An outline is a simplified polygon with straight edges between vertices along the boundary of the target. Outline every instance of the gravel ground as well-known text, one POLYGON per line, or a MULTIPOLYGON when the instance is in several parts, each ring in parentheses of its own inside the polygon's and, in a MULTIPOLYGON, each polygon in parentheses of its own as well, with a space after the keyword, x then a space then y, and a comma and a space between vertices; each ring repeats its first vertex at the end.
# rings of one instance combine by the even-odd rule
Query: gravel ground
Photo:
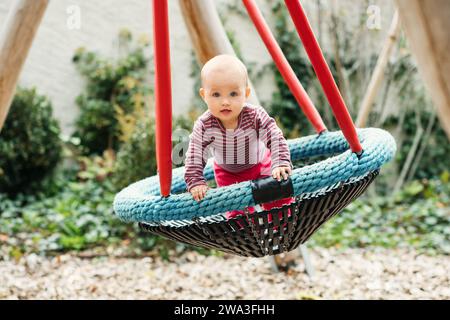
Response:
POLYGON ((0 261, 0 299, 264 299, 450 299, 450 256, 425 256, 413 251, 376 249, 377 250, 348 249, 344 251, 318 248, 309 252, 315 268, 315 276, 312 280, 304 272, 304 265, 301 257, 285 272, 273 273, 267 259, 249 259, 231 256, 219 257, 210 256, 206 257, 193 252, 186 253, 170 262, 163 261, 158 257, 137 259, 110 257, 102 257, 90 259, 82 258, 68 254, 50 258, 29 255, 17 261, 0 261))

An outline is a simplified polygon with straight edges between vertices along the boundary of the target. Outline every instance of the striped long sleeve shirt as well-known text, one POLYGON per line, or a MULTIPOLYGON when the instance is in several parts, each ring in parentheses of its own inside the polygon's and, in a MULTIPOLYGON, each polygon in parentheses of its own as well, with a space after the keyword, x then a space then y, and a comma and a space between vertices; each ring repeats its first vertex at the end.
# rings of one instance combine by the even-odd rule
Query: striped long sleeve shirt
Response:
POLYGON ((207 185, 203 173, 208 158, 212 155, 217 165, 229 172, 238 173, 257 165, 264 158, 267 148, 271 151, 272 169, 282 166, 292 167, 288 145, 274 119, 270 117, 262 107, 246 104, 239 115, 238 126, 235 130, 225 129, 219 120, 207 111, 195 122, 185 160, 185 180, 188 191, 199 185, 207 185))

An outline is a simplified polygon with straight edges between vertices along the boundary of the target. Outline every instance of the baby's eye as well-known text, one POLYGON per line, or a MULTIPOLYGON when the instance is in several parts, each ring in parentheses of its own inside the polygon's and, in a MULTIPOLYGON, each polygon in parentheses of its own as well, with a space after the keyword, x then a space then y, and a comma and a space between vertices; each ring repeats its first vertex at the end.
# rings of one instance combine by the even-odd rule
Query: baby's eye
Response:
POLYGON ((233 97, 235 97, 239 95, 238 92, 234 91, 229 94, 233 97))
POLYGON ((214 97, 219 97, 220 95, 220 93, 216 92, 215 92, 211 95, 214 97))

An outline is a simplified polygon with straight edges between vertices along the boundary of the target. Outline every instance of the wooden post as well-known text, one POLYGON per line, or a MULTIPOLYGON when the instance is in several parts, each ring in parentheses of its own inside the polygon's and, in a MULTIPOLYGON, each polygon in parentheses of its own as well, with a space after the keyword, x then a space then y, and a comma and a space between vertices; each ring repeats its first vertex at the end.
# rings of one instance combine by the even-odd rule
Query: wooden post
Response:
POLYGON ((361 128, 366 126, 367 120, 373 105, 375 98, 378 93, 383 80, 385 71, 390 57, 400 31, 399 15, 397 10, 394 15, 388 37, 381 52, 379 57, 370 82, 359 111, 356 123, 356 126, 361 128))
MULTIPOLYGON (((226 32, 221 22, 213 0, 179 0, 180 7, 198 60, 202 66, 210 59, 219 54, 225 54, 236 55, 234 50, 226 34, 226 32)), ((251 88, 251 94, 248 100, 253 104, 259 105, 258 99, 250 81, 249 85, 251 88)))
POLYGON ((1 131, 15 93, 16 85, 36 32, 44 14, 49 0, 16 0, 9 13, 0 35, 0 131, 1 131))
POLYGON ((396 0, 400 15, 403 27, 409 40, 409 44, 418 63, 418 68, 421 75, 435 105, 440 122, 450 140, 450 60, 448 54, 450 50, 450 1, 446 0, 396 0))

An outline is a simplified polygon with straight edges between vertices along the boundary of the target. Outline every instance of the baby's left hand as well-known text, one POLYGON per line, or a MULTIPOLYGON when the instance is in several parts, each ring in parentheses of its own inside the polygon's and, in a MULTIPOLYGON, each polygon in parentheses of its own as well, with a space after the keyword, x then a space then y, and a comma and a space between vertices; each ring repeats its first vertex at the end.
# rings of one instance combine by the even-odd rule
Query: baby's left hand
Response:
POLYGON ((278 181, 282 181, 281 180, 283 177, 286 181, 291 174, 292 174, 292 171, 290 167, 279 167, 272 170, 272 177, 278 181))

